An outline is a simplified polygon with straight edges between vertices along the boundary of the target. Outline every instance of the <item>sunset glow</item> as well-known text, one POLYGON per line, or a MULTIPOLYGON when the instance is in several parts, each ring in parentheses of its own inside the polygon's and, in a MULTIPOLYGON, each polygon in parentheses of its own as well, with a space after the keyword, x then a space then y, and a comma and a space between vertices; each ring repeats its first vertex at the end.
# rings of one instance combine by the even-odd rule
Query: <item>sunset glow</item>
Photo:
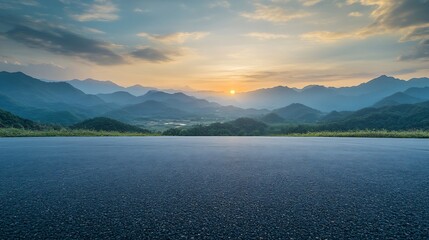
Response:
POLYGON ((270 0, 252 1, 239 0, 189 1, 133 1, 126 2, 111 0, 81 1, 51 1, 47 7, 45 2, 33 0, 29 1, 8 1, 0 6, 1 19, 0 25, 1 39, 0 69, 8 71, 20 71, 42 79, 63 80, 91 78, 101 80, 109 80, 124 86, 139 84, 145 86, 182 89, 186 86, 198 90, 226 91, 233 82, 236 90, 245 91, 261 88, 277 86, 302 87, 313 84, 332 86, 355 85, 383 74, 405 79, 429 75, 427 48, 427 34, 418 34, 427 30, 428 14, 428 1, 395 1, 391 0, 373 1, 353 0, 318 1, 310 0, 274 1, 270 0), (414 16, 404 21, 400 16, 414 16))

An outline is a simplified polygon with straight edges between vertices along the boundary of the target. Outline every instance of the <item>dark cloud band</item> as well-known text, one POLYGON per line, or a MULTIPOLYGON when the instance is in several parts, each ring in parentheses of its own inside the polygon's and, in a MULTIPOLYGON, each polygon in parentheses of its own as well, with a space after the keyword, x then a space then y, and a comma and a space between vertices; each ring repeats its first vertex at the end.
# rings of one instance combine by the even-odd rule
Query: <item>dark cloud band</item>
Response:
POLYGON ((101 65, 112 65, 125 63, 123 58, 108 48, 108 44, 104 42, 87 38, 63 29, 50 26, 43 26, 43 28, 38 29, 20 25, 16 25, 10 30, 3 34, 8 38, 32 48, 39 48, 53 53, 78 57, 95 63, 101 65))
POLYGON ((151 62, 167 62, 172 61, 171 57, 168 54, 170 53, 160 50, 149 47, 147 47, 145 48, 136 50, 136 51, 131 52, 131 55, 136 58, 151 62))

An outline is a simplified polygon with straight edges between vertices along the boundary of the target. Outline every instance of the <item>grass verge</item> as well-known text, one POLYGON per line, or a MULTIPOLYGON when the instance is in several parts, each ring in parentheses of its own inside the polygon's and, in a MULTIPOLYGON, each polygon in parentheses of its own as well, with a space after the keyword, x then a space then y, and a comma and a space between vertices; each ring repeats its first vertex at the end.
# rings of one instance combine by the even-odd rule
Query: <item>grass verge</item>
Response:
POLYGON ((429 131, 421 130, 394 131, 380 130, 358 130, 354 131, 326 131, 316 132, 300 133, 296 133, 276 135, 274 136, 285 136, 306 137, 349 137, 372 138, 429 138, 429 131))
POLYGON ((29 130, 13 128, 0 128, 0 137, 50 137, 71 136, 69 137, 78 136, 157 136, 160 134, 146 133, 121 132, 100 131, 84 130, 59 129, 61 130, 29 130))
MULTIPOLYGON (((144 133, 122 132, 99 131, 85 130, 73 130, 69 129, 51 130, 29 130, 14 128, 0 128, 0 137, 60 137, 65 136, 63 137, 71 136, 69 137, 96 136, 161 136, 161 134, 155 133, 144 133)), ((429 130, 396 131, 377 130, 359 130, 355 131, 326 131, 302 133, 278 134, 267 136, 276 136, 280 137, 284 136, 295 137, 349 137, 372 138, 429 138, 429 130)))

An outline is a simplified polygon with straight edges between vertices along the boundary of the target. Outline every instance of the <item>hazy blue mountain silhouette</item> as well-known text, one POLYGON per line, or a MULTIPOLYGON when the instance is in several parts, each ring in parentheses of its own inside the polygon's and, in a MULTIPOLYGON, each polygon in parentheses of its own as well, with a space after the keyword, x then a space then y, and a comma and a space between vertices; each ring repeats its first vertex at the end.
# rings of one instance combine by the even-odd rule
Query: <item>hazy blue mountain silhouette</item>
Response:
POLYGON ((236 99, 239 107, 249 107, 274 109, 294 103, 300 103, 325 112, 329 112, 335 110, 339 111, 350 110, 355 110, 366 107, 371 106, 382 99, 397 92, 401 92, 413 87, 429 87, 429 78, 415 78, 408 81, 398 79, 383 75, 368 82, 356 86, 335 88, 331 87, 317 86, 308 86, 300 90, 287 87, 280 86, 272 88, 267 88, 239 94, 236 99))
POLYGON ((380 107, 397 105, 404 104, 411 104, 420 102, 425 101, 419 98, 416 98, 404 93, 405 92, 397 92, 379 101, 375 104, 372 106, 376 107, 380 107))
MULTIPOLYGON (((391 105, 410 104, 422 102, 429 100, 429 87, 412 87, 402 92, 398 92, 384 98, 375 104, 374 103, 374 107, 388 106, 391 105)), ((422 79, 419 79, 415 81, 418 81, 422 79)), ((419 81, 422 82, 424 81, 419 81)))
POLYGON ((14 73, 4 72, 0 72, 0 107, 6 110, 25 118, 40 122, 51 123, 55 123, 65 125, 70 125, 89 117, 97 115, 110 109, 110 106, 106 105, 105 102, 96 96, 86 94, 67 83, 61 82, 45 82, 31 77, 19 72, 14 73))
POLYGON ((139 96, 145 94, 150 90, 154 90, 157 88, 148 87, 144 87, 140 85, 136 85, 128 87, 124 87, 110 81, 104 81, 92 79, 88 79, 82 80, 75 79, 73 80, 65 81, 70 84, 76 88, 88 94, 105 94, 112 93, 120 91, 124 91, 134 95, 139 96))
POLYGON ((187 95, 183 93, 167 93, 160 91, 149 91, 148 93, 138 98, 142 101, 152 100, 156 101, 161 102, 172 108, 173 108, 196 115, 203 116, 208 116, 226 118, 236 118, 242 116, 255 116, 264 114, 268 112, 267 110, 248 109, 244 109, 233 106, 223 106, 217 103, 211 102, 204 99, 200 99, 187 95))
POLYGON ((294 103, 285 107, 273 110, 274 111, 271 112, 276 114, 287 122, 304 123, 309 123, 318 121, 322 116, 322 112, 299 103, 294 103))
POLYGON ((130 121, 138 119, 182 119, 188 117, 196 117, 192 114, 175 108, 170 107, 164 103, 152 100, 148 100, 141 103, 136 104, 127 106, 120 109, 109 112, 105 114, 105 116, 124 121, 130 121))
POLYGON ((140 101, 145 101, 152 100, 156 101, 161 102, 175 108, 191 112, 207 112, 212 110, 212 109, 221 107, 221 105, 202 99, 198 99, 194 97, 189 96, 183 93, 168 93, 160 91, 150 91, 144 95, 139 97, 140 101))
MULTIPOLYGON (((420 102, 429 100, 429 78, 416 78, 406 81, 383 75, 368 82, 357 86, 337 88, 312 85, 299 89, 280 86, 272 88, 267 88, 238 94, 232 98, 242 107, 232 106, 226 106, 182 93, 169 93, 152 89, 140 96, 135 96, 124 90, 95 95, 87 94, 65 82, 47 82, 19 73, 0 72, 0 108, 24 118, 39 122, 71 125, 86 119, 101 116, 106 116, 125 121, 132 121, 136 119, 209 119, 219 121, 225 121, 242 117, 251 117, 268 121, 279 122, 313 123, 319 121, 335 121, 352 116, 349 112, 372 106, 382 107, 387 106, 420 102), (270 111, 263 108, 273 109, 269 116, 270 111)), ((92 83, 96 87, 104 83, 104 91, 120 89, 124 88, 112 82, 102 82, 89 79, 84 84, 92 83)))
POLYGON ((19 103, 29 106, 40 107, 38 106, 45 105, 63 103, 70 105, 81 106, 96 106, 94 105, 105 104, 101 99, 93 95, 88 95, 70 85, 70 84, 63 82, 45 82, 31 77, 20 72, 11 73, 5 72, 0 72, 0 94, 8 97, 19 103))
POLYGON ((124 105, 135 104, 141 102, 141 100, 137 97, 133 95, 128 92, 124 91, 118 91, 118 92, 103 94, 97 94, 98 97, 107 103, 112 103, 120 105, 124 105))
POLYGON ((93 95, 87 94, 64 82, 47 82, 36 79, 21 73, 12 73, 2 72, 0 76, 0 107, 19 115, 37 121, 49 123, 56 123, 66 125, 71 125, 88 118, 109 114, 109 116, 125 119, 129 119, 135 117, 168 118, 172 117, 181 118, 185 116, 190 117, 214 117, 230 119, 245 116, 255 116, 267 113, 267 110, 243 109, 232 106, 224 106, 202 99, 195 98, 182 93, 168 93, 152 90, 141 96, 137 97, 123 91, 106 94, 93 95), (139 106, 140 111, 135 114, 130 113, 128 108, 119 109, 149 101, 151 100, 164 104, 155 111, 154 107, 150 107, 155 103, 151 103, 139 106), (127 112, 122 116, 111 116, 114 114, 122 114, 121 110, 127 112), (150 110, 142 114, 142 107, 150 110), (166 113, 161 114, 162 110, 166 113))
MULTIPOLYGON (((232 106, 223 106, 219 104, 202 99, 200 99, 181 93, 169 93, 153 90, 141 96, 134 98, 129 98, 130 104, 122 108, 106 113, 107 116, 125 121, 132 121, 133 119, 150 118, 173 119, 196 118, 213 118, 221 120, 224 119, 232 119, 244 116, 259 116, 268 112, 267 110, 247 109, 243 109, 232 106), (134 101, 140 102, 135 105, 134 101)), ((112 99, 112 94, 110 94, 108 98, 112 99)), ((105 96, 102 96, 106 101, 105 96)))
POLYGON ((74 87, 88 94, 102 94, 111 93, 119 91, 123 91, 124 87, 118 85, 110 81, 104 81, 92 79, 89 78, 84 80, 72 79, 74 80, 65 81, 74 87))
POLYGON ((408 95, 413 97, 422 99, 427 100, 429 100, 429 87, 413 87, 404 91, 404 93, 408 95))
POLYGON ((145 94, 149 91, 153 90, 157 90, 157 88, 151 87, 146 87, 139 85, 132 85, 134 86, 126 87, 125 90, 126 91, 136 96, 140 96, 145 94))

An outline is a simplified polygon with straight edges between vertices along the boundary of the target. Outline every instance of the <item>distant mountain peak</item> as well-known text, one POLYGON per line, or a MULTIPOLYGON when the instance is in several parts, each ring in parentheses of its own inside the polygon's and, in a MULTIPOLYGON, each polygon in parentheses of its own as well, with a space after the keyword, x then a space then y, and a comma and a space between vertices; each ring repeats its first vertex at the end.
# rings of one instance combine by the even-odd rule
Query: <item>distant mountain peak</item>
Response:
POLYGON ((111 94, 115 94, 120 95, 121 94, 122 95, 126 95, 133 96, 133 95, 126 91, 118 91, 111 94))
POLYGON ((293 89, 287 86, 275 86, 277 87, 273 87, 272 89, 277 90, 293 90, 293 89))
POLYGON ((375 107, 380 107, 397 105, 404 104, 412 104, 420 102, 424 101, 423 100, 409 95, 403 92, 398 92, 384 98, 373 105, 375 107))
POLYGON ((324 89, 328 87, 321 85, 307 85, 309 86, 304 86, 306 87, 302 88, 302 90, 313 89, 324 89))
POLYGON ((274 110, 275 111, 279 111, 277 110, 284 111, 288 111, 292 110, 303 109, 312 111, 316 112, 320 112, 319 110, 315 109, 300 103, 293 103, 281 108, 274 110))
POLYGON ((32 78, 32 79, 34 78, 20 71, 15 72, 1 71, 0 74, 5 75, 10 75, 8 76, 12 75, 16 77, 21 77, 32 78))
POLYGON ((311 108, 303 104, 299 103, 293 103, 285 107, 302 107, 311 108))
POLYGON ((139 84, 136 84, 128 87, 129 88, 142 87, 143 87, 143 86, 139 84))
POLYGON ((294 122, 315 122, 320 118, 322 114, 319 110, 315 109, 312 108, 300 103, 293 103, 285 107, 273 110, 274 111, 271 112, 276 114, 287 121, 294 122))
POLYGON ((394 77, 385 75, 382 75, 369 81, 368 83, 372 82, 385 81, 404 81, 399 79, 398 79, 394 77))
POLYGON ((182 92, 175 92, 177 93, 173 93, 173 95, 177 96, 181 96, 184 97, 182 96, 190 97, 192 96, 189 96, 182 92))
POLYGON ((170 94, 162 91, 156 90, 148 90, 150 91, 146 91, 148 92, 142 96, 158 95, 162 95, 160 94, 164 95, 168 95, 170 94))

